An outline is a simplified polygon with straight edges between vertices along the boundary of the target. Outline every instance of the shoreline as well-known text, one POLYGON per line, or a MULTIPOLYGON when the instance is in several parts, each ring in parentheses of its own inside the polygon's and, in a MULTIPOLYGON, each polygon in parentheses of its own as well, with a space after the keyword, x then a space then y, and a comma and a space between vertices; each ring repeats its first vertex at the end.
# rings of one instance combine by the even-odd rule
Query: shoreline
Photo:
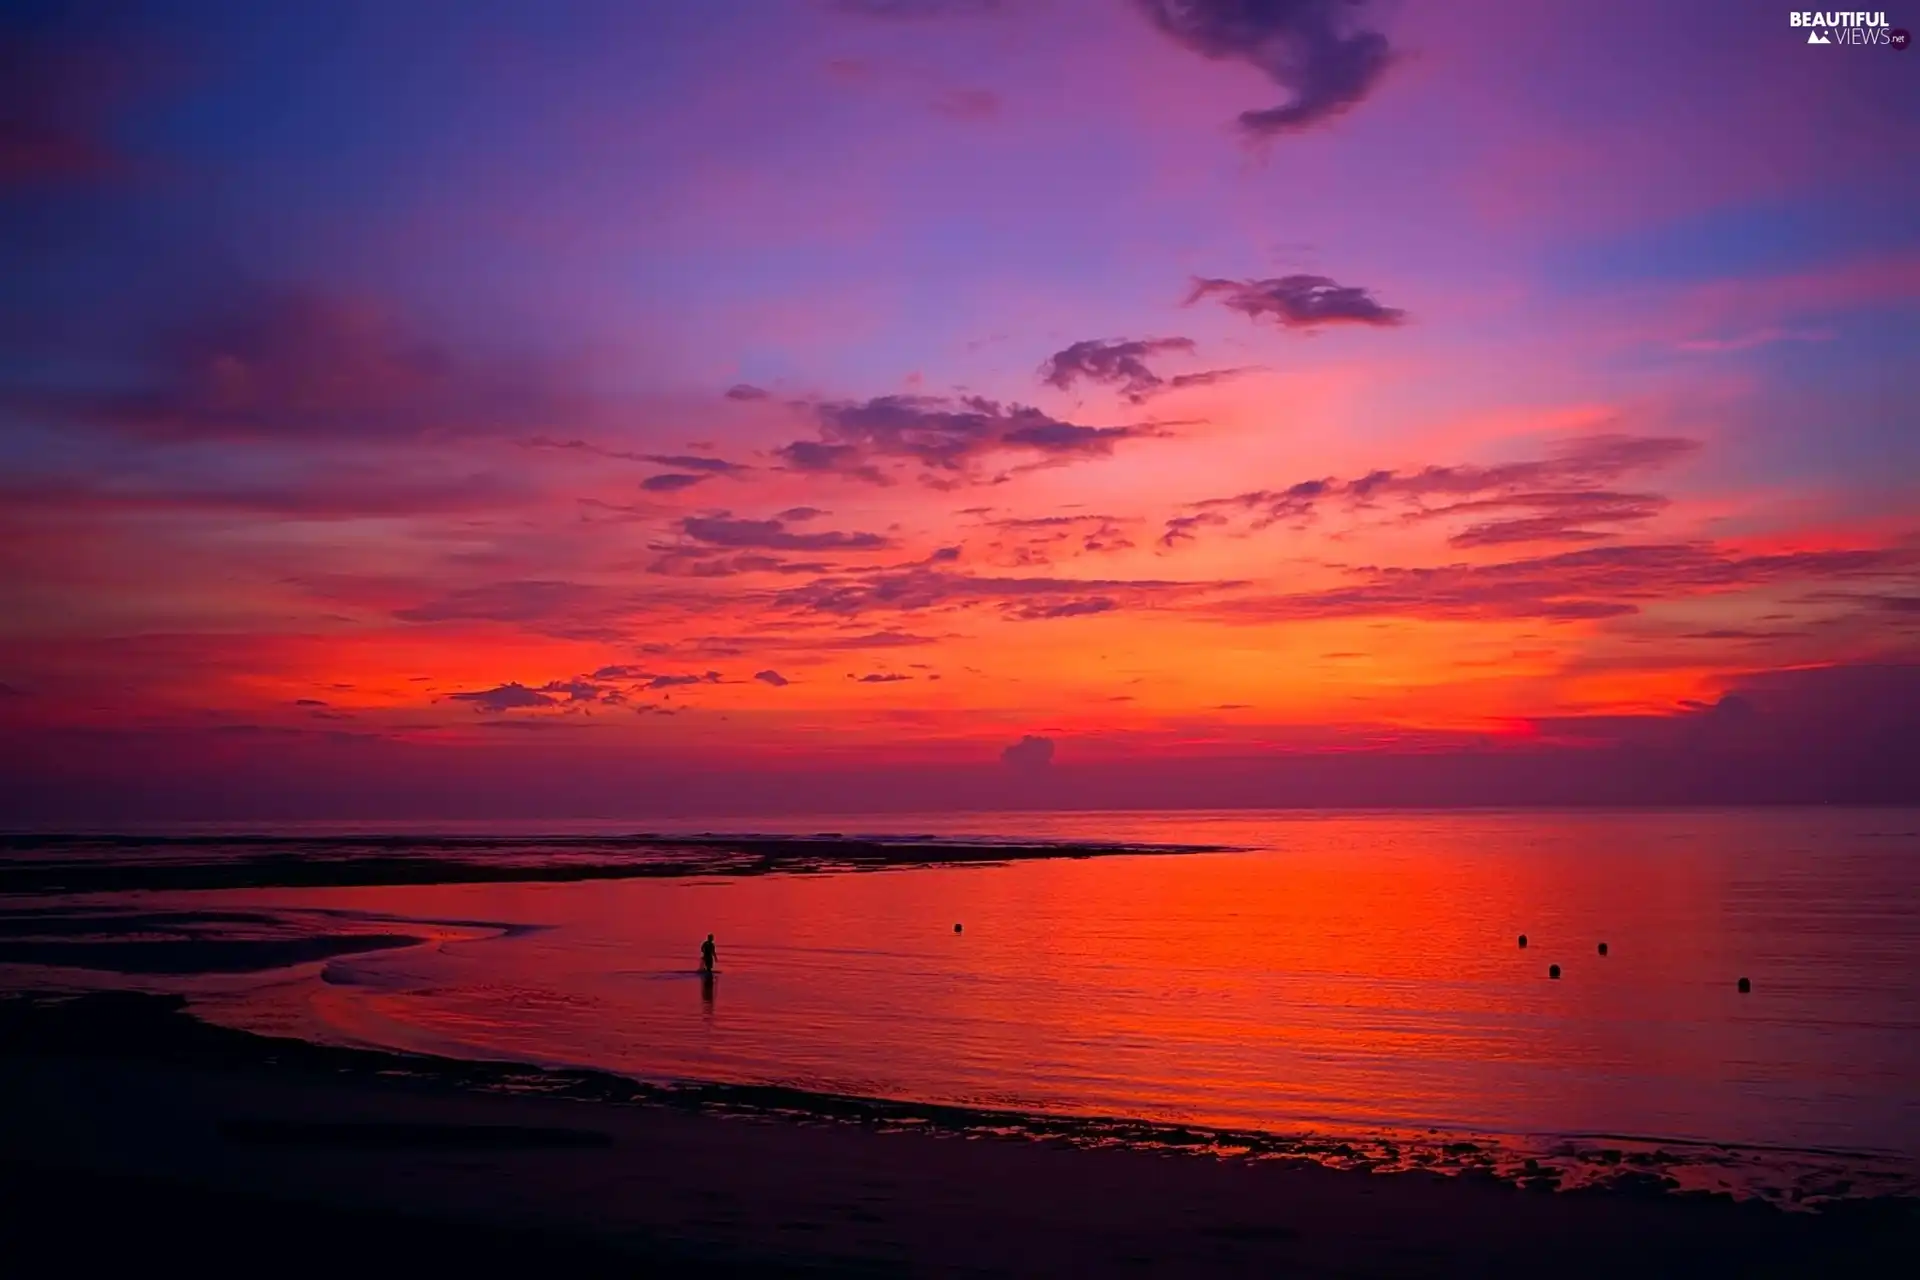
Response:
POLYGON ((472 1232, 527 1232, 590 1267, 647 1262, 734 1274, 1049 1274, 1087 1267, 1141 1274, 1355 1274, 1388 1277, 1458 1273, 1657 1271, 1780 1274, 1920 1259, 1920 1200, 1851 1200, 1800 1213, 1721 1196, 1649 1191, 1643 1184, 1557 1193, 1489 1177, 1337 1170, 1304 1160, 1199 1158, 1158 1150, 827 1120, 759 1098, 755 1110, 607 1075, 333 1048, 220 1028, 187 1015, 179 999, 119 994, 0 1000, 0 1130, 15 1180, 71 1189, 26 1229, 52 1232, 61 1204, 80 1210, 90 1186, 160 1187, 189 1218, 254 1205, 308 1228, 349 1231, 369 1213, 405 1220, 416 1235, 472 1243, 472 1232))
POLYGON ((1881 1202, 1920 1205, 1914 1161, 1897 1151, 1739 1143, 1702 1137, 1590 1133, 1510 1133, 1461 1129, 1255 1128, 1195 1120, 1024 1109, 845 1093, 783 1084, 641 1077, 599 1067, 439 1054, 372 1044, 330 1042, 309 1030, 277 1033, 231 1025, 195 1010, 188 995, 78 986, 0 994, 0 1056, 26 1048, 244 1069, 267 1067, 317 1071, 340 1077, 411 1079, 426 1087, 503 1096, 536 1096, 623 1107, 653 1107, 712 1117, 851 1127, 876 1132, 1015 1141, 1088 1150, 1121 1150, 1241 1163, 1305 1164, 1365 1176, 1431 1175, 1564 1195, 1620 1195, 1754 1204, 1790 1213, 1881 1202))

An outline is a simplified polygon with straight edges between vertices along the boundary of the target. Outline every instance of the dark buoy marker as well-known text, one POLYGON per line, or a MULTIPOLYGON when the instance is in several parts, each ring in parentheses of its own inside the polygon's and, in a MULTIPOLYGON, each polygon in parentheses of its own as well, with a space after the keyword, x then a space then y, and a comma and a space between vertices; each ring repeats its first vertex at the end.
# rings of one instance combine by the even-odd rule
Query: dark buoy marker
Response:
POLYGON ((1750 993, 1751 989, 1751 984, 1749 978, 1743 976, 1738 979, 1737 988, 1740 993, 1750 993))
POLYGON ((1518 946, 1521 948, 1526 948, 1528 944, 1528 940, 1527 935, 1521 934, 1518 938, 1518 946))
POLYGON ((1598 943, 1597 951, 1600 956, 1606 956, 1608 953, 1608 944, 1603 941, 1598 943))
POLYGON ((1561 970, 1559 964, 1554 964, 1549 966, 1549 979, 1558 980, 1561 976, 1561 970))
POLYGON ((953 927, 953 932, 957 934, 963 932, 961 923, 956 922, 953 927))

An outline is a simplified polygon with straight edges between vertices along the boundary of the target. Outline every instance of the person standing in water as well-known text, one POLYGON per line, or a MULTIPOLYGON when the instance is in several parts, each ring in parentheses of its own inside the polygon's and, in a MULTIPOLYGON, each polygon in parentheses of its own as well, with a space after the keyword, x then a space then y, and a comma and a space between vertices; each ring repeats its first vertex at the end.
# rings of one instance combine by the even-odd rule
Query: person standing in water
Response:
POLYGON ((710 933, 701 946, 701 957, 700 968, 702 973, 709 974, 715 972, 716 950, 714 935, 710 933))

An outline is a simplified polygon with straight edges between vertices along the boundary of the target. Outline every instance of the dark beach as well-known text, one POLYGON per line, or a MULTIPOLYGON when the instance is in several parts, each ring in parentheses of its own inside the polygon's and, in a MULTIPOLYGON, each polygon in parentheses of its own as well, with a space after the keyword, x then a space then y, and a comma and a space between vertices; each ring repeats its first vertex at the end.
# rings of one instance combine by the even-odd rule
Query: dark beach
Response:
POLYGON ((1552 1192, 1485 1177, 1348 1172, 1313 1165, 922 1132, 847 1116, 834 1120, 768 1099, 678 1096, 609 1077, 323 1047, 218 1028, 188 1016, 175 998, 109 993, 68 1000, 16 996, 0 1010, 0 1132, 4 1132, 4 1233, 27 1275, 160 1261, 216 1275, 289 1262, 296 1270, 557 1267, 583 1274, 820 1275, 1413 1275, 1834 1274, 1851 1267, 1891 1274, 1920 1262, 1920 1220, 1911 1201, 1844 1202, 1813 1213, 1622 1183, 1606 1191, 1552 1192))

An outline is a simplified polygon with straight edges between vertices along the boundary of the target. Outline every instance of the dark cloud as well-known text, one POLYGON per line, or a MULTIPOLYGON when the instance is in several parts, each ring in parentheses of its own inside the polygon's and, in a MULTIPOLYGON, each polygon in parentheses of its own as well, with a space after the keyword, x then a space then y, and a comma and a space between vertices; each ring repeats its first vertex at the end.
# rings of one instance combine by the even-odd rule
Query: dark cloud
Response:
POLYGON ((1159 540, 1161 546, 1172 549, 1182 542, 1193 540, 1197 535, 1197 529, 1208 526, 1222 526, 1229 523, 1226 517, 1214 512, 1205 511, 1192 514, 1172 517, 1166 520, 1163 532, 1159 540))
POLYGON ((783 687, 788 685, 792 682, 775 670, 767 669, 755 673, 752 678, 775 687, 783 687))
POLYGON ((1138 0, 1158 29, 1181 45, 1208 59, 1244 61, 1293 94, 1293 100, 1280 106, 1243 112, 1238 122, 1251 136, 1262 137, 1307 128, 1355 105, 1371 93, 1393 58, 1385 36, 1362 25, 1364 0, 1138 0))
POLYGON ((1225 526, 1242 516, 1252 529, 1310 521, 1331 501, 1349 510, 1373 510, 1390 503, 1400 508, 1402 520, 1421 521, 1487 516, 1454 533, 1448 541, 1459 548, 1536 542, 1600 541, 1610 533, 1590 526, 1629 524, 1654 517, 1669 503, 1660 494, 1621 492, 1602 487, 1630 472, 1661 468, 1696 453, 1698 442, 1682 438, 1601 434, 1570 439, 1545 458, 1492 465, 1430 466, 1412 473, 1378 469, 1351 480, 1328 478, 1302 481, 1280 490, 1258 490, 1189 504, 1190 513, 1168 519, 1160 541, 1168 549, 1196 537, 1200 528, 1225 526))
POLYGON ((789 530, 782 519, 737 519, 724 512, 713 516, 684 518, 680 523, 681 531, 698 542, 717 547, 807 551, 883 549, 891 544, 889 539, 874 533, 827 531, 801 533, 789 530))
POLYGON ((1230 601, 1210 606, 1212 614, 1227 620, 1266 621, 1388 615, 1440 620, 1531 617, 1555 620, 1601 619, 1638 613, 1644 603, 1705 592, 1735 590, 1794 580, 1874 577, 1907 568, 1912 559, 1903 552, 1881 549, 1816 551, 1742 556, 1700 543, 1595 548, 1487 565, 1460 564, 1422 568, 1367 568, 1351 571, 1354 583, 1326 590, 1230 601))
POLYGON ((1340 285, 1328 277, 1297 274, 1273 279, 1237 281, 1217 278, 1197 278, 1186 301, 1189 305, 1203 298, 1218 296, 1227 307, 1256 320, 1268 317, 1283 328, 1309 330, 1342 323, 1389 328, 1404 323, 1405 312, 1382 305, 1364 288, 1340 285))
POLYGON ((717 579, 756 574, 786 575, 831 572, 833 567, 822 561, 798 561, 772 555, 751 552, 729 555, 717 548, 705 547, 677 547, 670 549, 647 566, 647 572, 665 576, 700 579, 717 579))
POLYGON ((820 439, 794 442, 775 451, 792 471, 831 473, 886 484, 881 464, 895 461, 920 464, 935 485, 978 479, 974 469, 991 458, 1022 455, 1053 463, 1107 457, 1121 440, 1162 435, 1158 429, 1142 426, 1090 427, 1057 420, 1033 407, 1002 404, 976 396, 952 400, 924 396, 888 395, 861 402, 822 403, 811 406, 820 426, 820 439))
POLYGON ((1025 735, 1018 741, 1002 750, 1001 761, 1010 768, 1022 771, 1041 771, 1050 765, 1055 749, 1053 740, 1043 736, 1025 735))
POLYGON ((650 463, 683 472, 738 475, 749 472, 753 469, 745 465, 703 455, 642 453, 608 448, 578 439, 558 440, 543 436, 535 436, 515 442, 522 448, 578 452, 616 460, 650 463))
POLYGON ((907 681, 914 678, 906 674, 884 673, 874 673, 855 678, 850 673, 848 679, 855 679, 861 683, 889 683, 907 681))
POLYGON ((294 706, 322 708, 328 705, 325 701, 311 698, 301 698, 294 701, 294 706))
POLYGON ((537 435, 513 442, 520 447, 526 449, 578 452, 611 459, 640 462, 655 460, 649 455, 643 455, 636 452, 611 449, 579 439, 560 440, 537 435))
POLYGON ((649 477, 641 481, 640 486, 643 490, 650 492, 678 492, 694 486, 712 478, 709 474, 664 473, 649 477))
POLYGON ((447 695, 453 700, 473 703, 477 711, 499 713, 515 709, 555 706, 555 699, 518 683, 510 683, 482 691, 458 692, 447 695))
POLYGON ((1108 597, 1092 597, 1055 604, 1034 605, 1017 607, 1012 611, 1012 616, 1021 620, 1046 620, 1103 613, 1118 608, 1117 602, 1108 597))
POLYGON ((701 674, 667 675, 655 675, 646 681, 645 686, 649 690, 722 683, 722 677, 718 671, 708 671, 701 674))
POLYGON ((1095 580, 1042 577, 985 577, 922 567, 857 576, 828 577, 775 594, 774 603, 797 610, 851 617, 874 612, 914 612, 989 604, 999 606, 1007 616, 1020 621, 1043 616, 1046 609, 1100 599, 1108 609, 1172 600, 1244 584, 1233 582, 1188 582, 1145 580, 1095 580))
POLYGON ((1176 375, 1167 381, 1167 386, 1174 389, 1214 385, 1252 371, 1249 367, 1233 367, 1176 375))
POLYGON ((841 445, 802 440, 776 448, 775 452, 793 471, 840 474, 878 484, 890 483, 884 474, 865 458, 863 451, 855 445, 841 445))
POLYGON ((1138 340, 1083 340, 1053 354, 1042 367, 1041 376, 1045 382, 1065 391, 1081 380, 1116 387, 1129 400, 1139 404, 1170 384, 1146 364, 1149 357, 1171 352, 1192 353, 1195 349, 1194 341, 1183 337, 1138 340))
POLYGON ((563 695, 568 703, 594 702, 603 700, 609 691, 603 686, 582 677, 566 681, 553 681, 540 687, 538 693, 553 695, 563 695))
POLYGON ((725 398, 736 401, 754 401, 768 398, 769 393, 763 389, 750 384, 740 383, 732 386, 724 393, 725 398))
POLYGON ((1422 515, 1438 517, 1465 511, 1506 507, 1536 510, 1537 514, 1471 525, 1448 538, 1451 545, 1462 548, 1532 542, 1580 542, 1600 540, 1612 535, 1587 527, 1596 524, 1630 523, 1649 519, 1665 509, 1669 501, 1662 495, 1601 492, 1565 492, 1561 493, 1527 493, 1440 508, 1422 515))
POLYGON ((1026 518, 1005 518, 983 522, 998 535, 988 546, 993 563, 1019 567, 1047 565, 1058 555, 1094 554, 1131 549, 1136 545, 1127 534, 1128 518, 1089 513, 1084 515, 1067 515, 1026 518))
POLYGON ((702 455, 676 454, 640 454, 641 460, 682 471, 709 474, 724 474, 735 475, 749 471, 749 467, 721 459, 702 455))

